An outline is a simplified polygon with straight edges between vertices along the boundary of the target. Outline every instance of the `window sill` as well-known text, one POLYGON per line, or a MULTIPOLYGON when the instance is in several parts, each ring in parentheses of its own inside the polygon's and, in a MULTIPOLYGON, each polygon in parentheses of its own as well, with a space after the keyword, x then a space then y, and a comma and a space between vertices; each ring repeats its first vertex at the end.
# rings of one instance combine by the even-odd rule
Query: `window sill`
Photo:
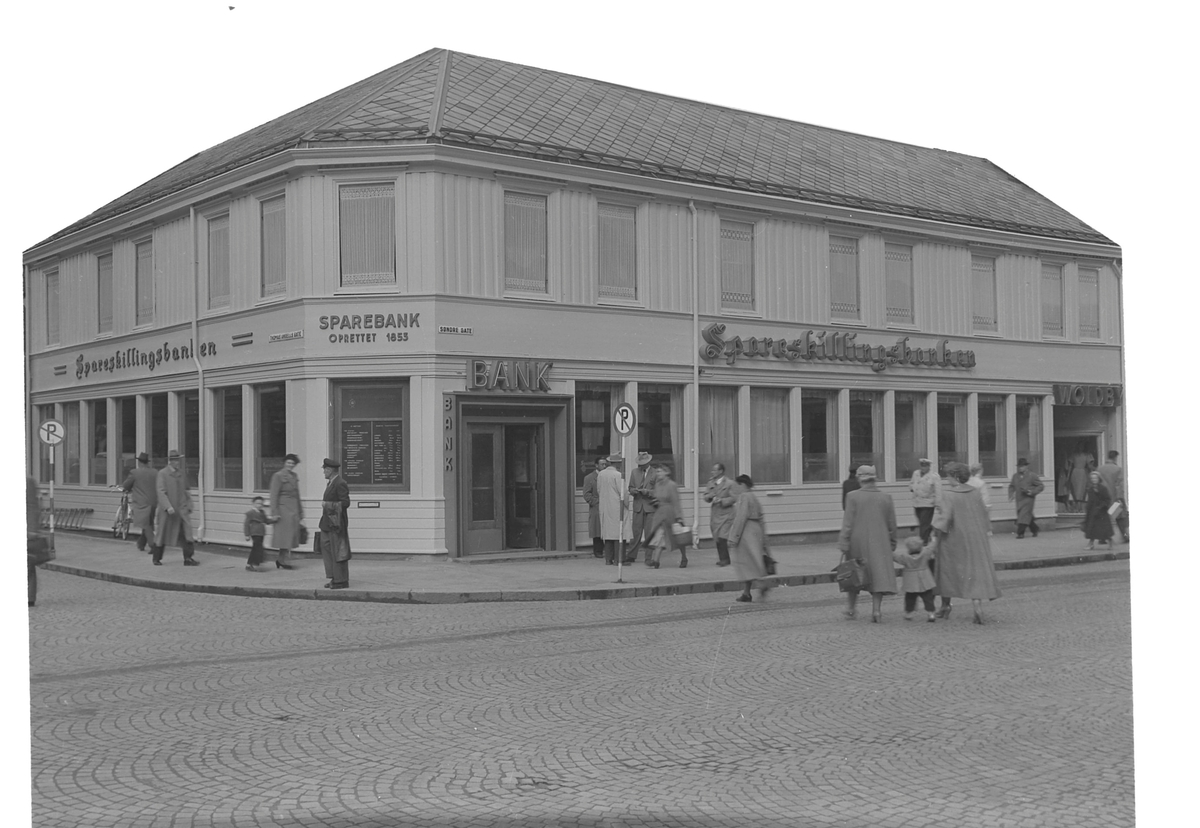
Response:
POLYGON ((753 309, 737 308, 729 308, 723 307, 719 310, 721 315, 742 318, 752 318, 759 319, 763 318, 762 312, 753 309))
POLYGON ((518 300, 526 300, 551 303, 557 302, 557 298, 548 294, 538 293, 528 293, 513 291, 512 292, 506 291, 501 298, 505 299, 518 300))
POLYGON ((921 328, 914 323, 902 323, 890 322, 885 325, 886 329, 913 332, 920 332, 921 328))
POLYGON ((334 296, 343 295, 400 295, 400 291, 398 283, 392 283, 388 284, 357 285, 345 286, 340 286, 334 290, 334 296))
POLYGON ((1042 334, 1041 341, 1061 343, 1066 343, 1070 341, 1064 335, 1052 335, 1042 334))
POLYGON ((286 301, 289 297, 285 294, 266 297, 261 297, 255 301, 255 307, 258 307, 275 304, 286 301))
POLYGON ((111 331, 105 332, 100 332, 96 334, 95 339, 98 340, 105 340, 114 338, 115 334, 111 331))
POLYGON ((1001 333, 992 331, 972 331, 972 336, 997 339, 1003 339, 1004 337, 1001 333))
POLYGON ((150 331, 154 329, 155 325, 153 321, 140 324, 135 324, 131 331, 133 333, 137 333, 150 331))
POLYGON ((645 309, 647 306, 644 300, 635 299, 629 300, 607 297, 599 297, 596 302, 597 306, 603 306, 645 309))
POLYGON ((853 319, 830 317, 830 325, 836 325, 856 327, 865 328, 869 327, 867 323, 860 319, 853 319))

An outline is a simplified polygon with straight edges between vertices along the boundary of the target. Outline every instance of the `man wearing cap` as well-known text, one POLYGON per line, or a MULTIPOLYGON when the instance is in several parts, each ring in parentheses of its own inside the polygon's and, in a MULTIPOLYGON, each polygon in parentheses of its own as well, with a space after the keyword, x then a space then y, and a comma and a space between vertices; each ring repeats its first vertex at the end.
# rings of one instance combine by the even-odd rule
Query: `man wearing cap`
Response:
POLYGON ((150 461, 149 455, 144 451, 137 455, 137 464, 121 485, 122 489, 130 495, 133 523, 142 530, 137 540, 137 550, 146 550, 148 544, 153 549, 154 520, 157 502, 157 480, 158 472, 149 465, 150 461))
POLYGON ((597 488, 597 475, 608 465, 605 457, 596 458, 594 469, 585 476, 582 489, 582 495, 589 508, 589 515, 588 519, 589 535, 593 541, 593 555, 598 558, 603 556, 604 544, 600 529, 599 498, 597 488))
POLYGON ((607 458, 605 467, 597 475, 596 485, 601 534, 606 565, 615 565, 619 553, 618 544, 621 539, 625 507, 625 494, 624 479, 619 467, 623 460, 620 454, 613 454, 607 458))
POLYGON ((932 530, 932 523, 935 509, 941 498, 941 478, 938 472, 933 470, 931 460, 927 458, 919 458, 920 468, 913 472, 910 485, 914 510, 918 523, 919 535, 923 543, 928 544, 932 530))
POLYGON ((193 557, 194 550, 191 520, 192 506, 185 473, 182 469, 182 454, 173 449, 168 452, 168 465, 159 471, 156 476, 157 520, 153 558, 153 565, 161 565, 164 548, 167 543, 182 545, 185 566, 195 566, 199 564, 193 557))
POLYGON ((324 587, 332 590, 348 588, 348 562, 351 556, 348 534, 347 512, 350 502, 350 492, 347 482, 340 476, 340 462, 327 458, 322 463, 323 474, 328 482, 322 498, 322 512, 319 524, 321 534, 321 551, 326 574, 331 579, 324 587))
POLYGON ((1017 471, 1010 482, 1008 499, 1016 501, 1017 516, 1016 520, 1017 526, 1016 538, 1023 539, 1027 526, 1033 537, 1037 537, 1039 529, 1034 519, 1034 506, 1036 495, 1043 491, 1044 485, 1036 473, 1032 471, 1026 458, 1019 458, 1017 471))
POLYGON ((653 484, 649 479, 649 466, 653 459, 652 455, 643 451, 638 454, 636 459, 638 467, 632 472, 629 482, 629 492, 632 498, 632 519, 631 542, 624 564, 636 563, 638 553, 643 541, 643 536, 651 523, 656 507, 653 497, 653 484))

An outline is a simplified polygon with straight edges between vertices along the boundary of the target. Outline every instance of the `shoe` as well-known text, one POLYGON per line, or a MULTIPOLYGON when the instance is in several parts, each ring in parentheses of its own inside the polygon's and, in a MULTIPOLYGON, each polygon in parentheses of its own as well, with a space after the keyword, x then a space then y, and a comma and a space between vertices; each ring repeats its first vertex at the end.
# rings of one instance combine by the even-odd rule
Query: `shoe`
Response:
POLYGON ((1094 548, 1094 543, 1093 541, 1089 541, 1084 549, 1089 550, 1093 550, 1094 548))
POLYGON ((652 563, 652 567, 656 570, 660 568, 660 562, 656 561, 652 563))
POLYGON ((189 558, 184 560, 184 566, 198 566, 199 562, 191 558, 189 558))
POLYGON ((735 600, 738 602, 752 602, 752 597, 747 594, 740 594, 735 600))
POLYGON ((873 612, 871 619, 872 623, 880 623, 881 619, 881 614, 873 612))
POLYGON ((852 610, 843 610, 841 615, 845 618, 849 620, 854 620, 856 617, 856 612, 852 610))
POLYGON ((158 560, 153 560, 152 563, 156 566, 161 566, 162 562, 158 560))
POLYGON ((728 566, 732 563, 729 561, 718 561, 716 565, 719 567, 723 567, 728 566))
POLYGON ((930 623, 935 623, 936 618, 936 614, 934 613, 928 613, 928 616, 927 621, 930 623))
POLYGON ((940 608, 935 614, 935 618, 947 619, 949 618, 952 607, 948 605, 940 608))
POLYGON ((762 587, 759 592, 759 596, 760 600, 765 600, 770 590, 770 587, 762 587))
MULTIPOLYGON (((915 612, 906 612, 903 617, 905 621, 912 621, 915 615, 915 612)), ((931 616, 932 618, 932 613, 931 616)))
POLYGON ((685 568, 688 566, 688 562, 685 556, 681 561, 679 565, 679 568, 685 568))
POLYGON ((256 572, 262 572, 266 571, 262 568, 254 565, 248 565, 245 567, 247 571, 256 572))
POLYGON ((348 583, 343 583, 339 584, 335 583, 331 583, 329 587, 331 589, 348 589, 348 583))
POLYGON ((275 564, 277 568, 291 570, 295 568, 293 565, 276 561, 275 564))
POLYGON ((1015 538, 1019 540, 1024 539, 1024 534, 1022 533, 1017 533, 1016 535, 1015 533, 1015 538))
POLYGON ((593 553, 594 558, 601 558, 603 557, 603 553, 593 553))
POLYGON ((616 562, 614 561, 605 561, 606 565, 616 565, 616 562))
POLYGON ((983 617, 980 612, 976 611, 973 616, 973 623, 979 625, 983 625, 984 623, 983 617))

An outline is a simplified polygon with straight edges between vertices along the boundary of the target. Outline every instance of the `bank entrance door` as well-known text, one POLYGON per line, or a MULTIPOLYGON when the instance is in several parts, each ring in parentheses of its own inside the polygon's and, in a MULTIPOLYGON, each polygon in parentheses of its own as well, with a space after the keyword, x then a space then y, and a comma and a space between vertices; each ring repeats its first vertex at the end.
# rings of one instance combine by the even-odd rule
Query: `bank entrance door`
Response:
POLYGON ((547 424, 523 419, 518 422, 466 420, 463 473, 465 517, 463 552, 470 554, 495 551, 545 548, 545 490, 543 482, 547 478, 545 437, 547 424))

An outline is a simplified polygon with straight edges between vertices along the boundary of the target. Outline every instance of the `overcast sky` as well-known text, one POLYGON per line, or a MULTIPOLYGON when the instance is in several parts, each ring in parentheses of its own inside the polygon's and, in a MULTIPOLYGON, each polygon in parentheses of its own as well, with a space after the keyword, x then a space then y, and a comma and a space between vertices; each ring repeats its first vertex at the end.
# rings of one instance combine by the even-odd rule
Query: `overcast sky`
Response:
MULTIPOLYGON (((0 329, 4 376, 14 402, 21 383, 20 252, 209 145, 210 146, 433 47, 446 48, 873 136, 985 157, 1123 246, 1129 372, 1131 474, 1148 514, 1157 497, 1153 463, 1178 458, 1196 412, 1189 368, 1196 306, 1196 138, 1192 124, 1197 109, 1196 22, 1189 4, 1012 2, 983 6, 966 3, 449 3, 162 0, 151 2, 28 3, 6 7, 4 156, 14 184, 4 202, 1 241, 10 276, 4 283, 12 324, 0 329)), ((1139 737, 1162 715, 1168 728, 1195 705, 1173 681, 1146 682, 1138 669, 1139 737)), ((1172 621, 1195 624, 1185 582, 1175 596, 1188 615, 1166 618, 1153 592, 1135 591, 1135 613, 1163 620, 1134 629, 1137 652, 1149 652, 1172 621)), ((1138 746, 1139 826, 1160 824, 1150 802, 1186 778, 1147 770, 1156 759, 1138 746)), ((1157 555, 1143 523, 1140 552, 1157 555)), ((4 603, 19 604, 17 578, 4 603)), ((20 426, 10 405, 4 425, 20 426)), ((1190 494, 1180 491, 1173 500, 1190 506, 1190 494)), ((1164 520, 1163 543, 1175 537, 1164 520)))

